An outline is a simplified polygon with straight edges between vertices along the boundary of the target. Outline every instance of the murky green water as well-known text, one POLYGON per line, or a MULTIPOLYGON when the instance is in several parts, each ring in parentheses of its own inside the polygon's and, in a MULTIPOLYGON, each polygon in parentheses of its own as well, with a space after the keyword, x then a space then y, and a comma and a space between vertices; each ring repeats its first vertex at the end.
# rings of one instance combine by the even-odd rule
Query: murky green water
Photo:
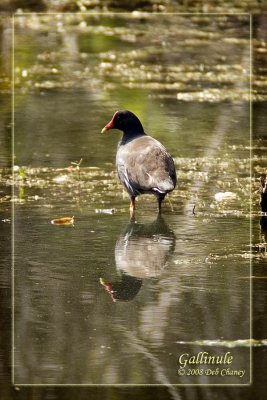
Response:
MULTIPOLYGON (((156 212, 146 207, 139 214, 138 222, 130 225, 126 215, 95 214, 86 209, 76 211, 77 221, 74 226, 52 226, 49 220, 59 212, 59 208, 45 209, 36 205, 30 207, 16 206, 15 244, 15 337, 16 383, 23 383, 163 383, 177 383, 192 382, 192 377, 181 379, 177 376, 177 357, 182 352, 210 351, 220 355, 221 347, 217 348, 216 341, 222 339, 230 342, 249 338, 249 254, 249 218, 230 216, 195 216, 166 212, 162 223, 151 225, 156 212), (182 345, 179 341, 215 340, 211 351, 206 345, 182 345), (100 283, 100 278, 111 284, 116 295, 110 296, 100 283)), ((248 370, 248 349, 232 348, 236 367, 248 370)), ((236 377, 225 381, 236 382, 236 377)))
MULTIPOLYGON (((228 384, 244 384, 250 381, 250 223, 250 138, 248 17, 169 17, 88 17, 78 20, 56 17, 18 17, 15 38, 15 109, 14 270, 14 375, 16 384, 228 384), (170 196, 172 206, 165 200, 162 220, 157 220, 156 203, 154 197, 142 196, 137 203, 136 223, 129 223, 128 200, 116 178, 114 163, 119 133, 115 131, 104 137, 99 132, 118 108, 127 108, 138 114, 147 132, 160 140, 174 157, 178 179, 177 189, 170 196), (199 375, 179 374, 179 356, 184 353, 194 355, 204 350, 215 357, 230 352, 234 359, 231 370, 244 371, 243 376, 207 373, 209 366, 199 375), (51 224, 52 218, 74 216, 74 225, 60 226, 51 224), (71 164, 83 158, 79 171, 71 164), (232 192, 224 201, 217 193, 232 192)), ((11 177, 6 176, 5 185, 11 184, 11 177)))

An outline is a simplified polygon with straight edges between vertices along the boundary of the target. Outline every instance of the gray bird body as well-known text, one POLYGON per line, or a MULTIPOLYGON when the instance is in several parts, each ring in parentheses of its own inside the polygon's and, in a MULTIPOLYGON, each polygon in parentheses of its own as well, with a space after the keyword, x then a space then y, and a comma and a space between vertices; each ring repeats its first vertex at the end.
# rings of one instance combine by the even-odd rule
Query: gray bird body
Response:
POLYGON ((130 196, 137 196, 144 193, 165 194, 173 190, 176 184, 176 175, 174 163, 171 157, 162 144, 155 139, 145 134, 143 134, 129 141, 123 142, 123 140, 119 142, 116 159, 116 165, 119 178, 126 190, 130 196))

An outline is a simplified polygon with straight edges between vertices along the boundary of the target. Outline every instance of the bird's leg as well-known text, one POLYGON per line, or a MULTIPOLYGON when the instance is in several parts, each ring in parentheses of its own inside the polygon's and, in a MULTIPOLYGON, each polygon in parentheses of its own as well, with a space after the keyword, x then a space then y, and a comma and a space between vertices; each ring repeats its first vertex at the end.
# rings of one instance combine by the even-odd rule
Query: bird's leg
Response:
POLYGON ((164 199, 165 195, 159 195, 157 196, 158 204, 158 213, 160 216, 161 212, 161 206, 162 202, 164 199))
POLYGON ((131 197, 130 202, 130 217, 131 221, 135 221, 135 197, 131 197))
POLYGON ((135 197, 131 197, 130 200, 130 210, 131 212, 135 210, 135 197))

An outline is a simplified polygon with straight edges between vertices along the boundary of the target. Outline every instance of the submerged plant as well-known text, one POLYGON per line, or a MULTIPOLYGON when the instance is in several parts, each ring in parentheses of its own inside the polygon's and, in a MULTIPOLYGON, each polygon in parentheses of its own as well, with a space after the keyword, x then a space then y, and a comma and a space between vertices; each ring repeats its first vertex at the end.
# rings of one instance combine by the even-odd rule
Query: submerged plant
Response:
POLYGON ((80 181, 80 167, 82 163, 83 159, 82 157, 79 162, 71 162, 71 166, 72 166, 76 167, 73 169, 76 169, 78 172, 78 177, 80 181))

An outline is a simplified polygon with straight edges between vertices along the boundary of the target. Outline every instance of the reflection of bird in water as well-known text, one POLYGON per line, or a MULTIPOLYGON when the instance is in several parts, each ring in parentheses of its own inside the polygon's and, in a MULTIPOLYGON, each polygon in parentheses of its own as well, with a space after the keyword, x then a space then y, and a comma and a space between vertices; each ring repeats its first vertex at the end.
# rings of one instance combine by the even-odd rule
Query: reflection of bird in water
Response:
POLYGON ((117 270, 121 273, 120 280, 113 283, 106 282, 101 278, 100 282, 111 296, 114 302, 115 300, 127 301, 132 300, 138 293, 142 285, 142 279, 159 276, 165 267, 169 258, 173 252, 175 247, 175 235, 160 215, 154 222, 149 224, 129 223, 118 239, 115 246, 115 259, 117 270))
POLYGON ((130 301, 136 296, 140 289, 142 285, 142 279, 139 279, 126 274, 122 274, 120 279, 121 280, 110 283, 106 281, 102 278, 100 278, 100 282, 108 293, 109 293, 111 297, 114 302, 118 300, 121 301, 130 301))
POLYGON ((129 275, 141 278, 154 277, 160 275, 165 266, 170 254, 174 251, 175 239, 174 233, 170 229, 162 217, 158 217, 153 223, 147 224, 131 223, 126 227, 125 231, 121 234, 116 243, 115 250, 115 258, 117 269, 129 275))

